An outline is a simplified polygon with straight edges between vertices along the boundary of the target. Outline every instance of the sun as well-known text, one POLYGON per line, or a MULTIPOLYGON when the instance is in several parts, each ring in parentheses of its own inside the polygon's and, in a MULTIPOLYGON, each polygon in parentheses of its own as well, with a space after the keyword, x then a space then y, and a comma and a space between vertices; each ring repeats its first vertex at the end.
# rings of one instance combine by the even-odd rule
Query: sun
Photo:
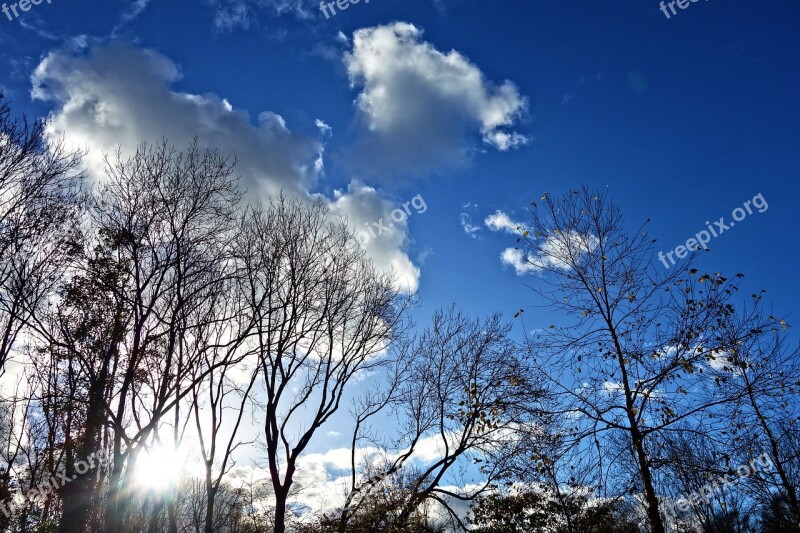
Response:
POLYGON ((135 476, 137 484, 146 489, 154 491, 163 491, 177 486, 184 466, 184 456, 174 446, 158 444, 143 451, 138 457, 135 468, 137 472, 135 476))

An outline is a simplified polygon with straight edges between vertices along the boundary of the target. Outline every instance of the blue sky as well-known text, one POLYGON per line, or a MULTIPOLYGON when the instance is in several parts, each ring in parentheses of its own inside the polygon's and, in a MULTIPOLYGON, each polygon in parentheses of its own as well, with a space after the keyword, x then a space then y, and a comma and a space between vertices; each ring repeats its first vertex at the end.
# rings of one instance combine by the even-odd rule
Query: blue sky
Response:
POLYGON ((752 215, 711 242, 700 264, 711 271, 744 272, 747 291, 765 288, 778 314, 792 313, 800 294, 795 278, 799 256, 797 211, 800 126, 799 4, 791 1, 700 1, 666 19, 655 0, 588 1, 364 0, 326 20, 313 0, 163 0, 111 1, 47 0, 11 21, 0 14, 0 85, 16 109, 36 116, 53 113, 55 131, 63 127, 68 140, 89 146, 94 156, 116 144, 168 136, 175 145, 184 145, 199 126, 201 140, 241 156, 246 182, 256 195, 287 187, 302 195, 321 195, 332 207, 365 224, 420 194, 428 210, 410 215, 408 225, 372 242, 371 252, 381 264, 396 267, 419 287, 421 323, 433 309, 455 303, 474 314, 525 309, 526 327, 535 328, 555 320, 524 284, 536 284, 536 275, 520 276, 499 257, 515 238, 489 229, 483 221, 499 209, 513 220, 524 221, 528 204, 546 191, 555 195, 583 185, 608 189, 633 227, 651 217, 651 233, 667 252, 760 193, 769 209, 752 215))

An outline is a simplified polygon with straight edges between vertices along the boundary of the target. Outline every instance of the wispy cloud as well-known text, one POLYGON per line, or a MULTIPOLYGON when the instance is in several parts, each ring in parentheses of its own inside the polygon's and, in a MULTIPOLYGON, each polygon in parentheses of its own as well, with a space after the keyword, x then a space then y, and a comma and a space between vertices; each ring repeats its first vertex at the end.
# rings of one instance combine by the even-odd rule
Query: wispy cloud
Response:
POLYGON ((126 25, 134 20, 145 10, 152 0, 129 0, 127 7, 121 14, 120 20, 113 30, 112 34, 116 34, 126 25))
POLYGON ((461 212, 459 218, 460 216, 460 223, 463 229, 466 234, 473 238, 477 238, 479 233, 482 229, 479 225, 473 224, 470 214, 466 212, 461 212))
POLYGON ((523 224, 515 221, 506 213, 498 209, 494 214, 487 216, 483 223, 492 231, 502 231, 513 234, 519 234, 521 228, 523 228, 523 224))

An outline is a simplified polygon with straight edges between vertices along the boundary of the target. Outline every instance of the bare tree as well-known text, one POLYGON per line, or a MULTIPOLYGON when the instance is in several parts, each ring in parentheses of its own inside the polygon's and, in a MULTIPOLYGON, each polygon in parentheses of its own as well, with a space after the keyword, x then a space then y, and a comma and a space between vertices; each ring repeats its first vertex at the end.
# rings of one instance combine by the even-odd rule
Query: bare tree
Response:
MULTIPOLYGON (((223 479, 236 465, 234 454, 244 444, 239 437, 239 431, 251 401, 251 392, 259 375, 258 368, 254 363, 253 350, 248 350, 247 333, 253 329, 253 317, 245 312, 247 299, 239 284, 241 278, 234 277, 213 300, 214 304, 204 311, 209 314, 208 319, 193 321, 202 324, 194 334, 194 341, 204 345, 218 347, 213 349, 198 349, 203 355, 203 361, 195 371, 203 376, 194 382, 190 399, 205 472, 204 483, 205 489, 203 530, 207 533, 221 530, 223 525, 218 521, 224 517, 215 508, 218 493, 224 488, 223 479), (227 339, 238 339, 233 343, 227 343, 227 339)), ((239 254, 234 250, 234 256, 239 254)))
POLYGON ((250 252, 243 260, 256 327, 257 350, 261 375, 259 386, 263 387, 264 435, 268 466, 275 495, 275 532, 285 532, 287 499, 294 480, 298 460, 316 432, 337 411, 346 388, 358 373, 367 372, 382 364, 379 355, 390 344, 402 310, 391 277, 378 272, 366 257, 358 241, 344 221, 333 221, 320 203, 310 205, 281 197, 264 210, 253 210, 243 238, 247 245, 239 248, 250 252))
MULTIPOLYGON (((231 175, 232 163, 214 152, 201 152, 195 144, 181 154, 163 144, 151 147, 142 144, 130 159, 119 155, 107 165, 108 177, 92 200, 84 249, 74 275, 68 279, 56 314, 37 320, 37 330, 47 343, 49 356, 61 362, 61 375, 70 376, 64 400, 71 408, 65 435, 67 474, 82 477, 73 470, 73 462, 108 444, 112 448, 113 460, 107 484, 107 500, 104 521, 106 528, 124 530, 127 488, 131 483, 137 454, 154 439, 161 439, 161 427, 168 422, 172 432, 168 440, 179 440, 186 417, 180 414, 181 401, 192 391, 194 381, 205 377, 195 369, 204 362, 204 351, 225 348, 193 341, 201 322, 221 319, 205 313, 231 274, 224 244, 230 239, 239 195, 231 175)), ((64 518, 60 530, 70 531, 82 528, 96 491, 79 480, 63 487, 64 518)), ((170 529, 175 531, 174 504, 168 504, 170 529)), ((227 337, 224 344, 241 342, 227 337)))
POLYGON ((68 151, 62 142, 45 138, 46 120, 30 121, 13 117, 8 103, 0 92, 0 373, 4 371, 5 363, 14 348, 21 330, 52 294, 70 262, 70 258, 75 249, 75 241, 83 196, 81 189, 83 177, 79 170, 82 153, 68 151))
POLYGON ((385 463, 376 465, 366 462, 362 475, 356 476, 354 461, 350 491, 338 521, 339 531, 346 531, 351 517, 358 515, 374 493, 397 476, 410 477, 399 501, 385 508, 390 523, 399 528, 406 526, 413 515, 423 504, 434 503, 446 509, 457 527, 466 528, 457 512, 452 507, 452 501, 471 501, 505 474, 518 450, 518 432, 529 430, 533 422, 541 421, 535 408, 540 392, 527 381, 528 370, 517 349, 508 337, 509 326, 503 323, 498 313, 485 320, 473 319, 452 308, 434 315, 431 325, 413 342, 402 343, 394 360, 401 370, 390 382, 395 388, 389 396, 371 395, 357 413, 353 449, 361 442, 370 442, 386 450, 385 463), (400 434, 390 442, 376 442, 372 438, 366 423, 385 408, 398 419, 400 434), (409 462, 424 440, 434 440, 442 452, 437 459, 412 473, 408 472, 409 462), (445 480, 464 487, 466 479, 456 480, 466 464, 481 464, 479 478, 474 488, 454 491, 444 487, 445 480))
POLYGON ((521 228, 516 255, 529 271, 541 273, 541 283, 548 288, 536 291, 556 309, 564 312, 573 323, 566 326, 548 325, 530 340, 530 352, 543 374, 548 376, 552 389, 563 397, 562 412, 574 420, 574 439, 597 444, 597 460, 601 470, 623 474, 628 464, 637 465, 628 490, 639 490, 644 496, 650 529, 655 533, 665 532, 654 477, 663 462, 663 436, 680 426, 690 425, 697 432, 708 433, 723 430, 727 422, 720 415, 722 406, 741 397, 742 391, 723 388, 709 376, 708 367, 740 343, 759 335, 763 324, 738 312, 735 304, 736 282, 717 273, 705 276, 690 268, 691 256, 666 273, 653 259, 654 242, 642 228, 632 234, 627 231, 619 208, 603 193, 583 189, 555 199, 546 193, 532 209, 530 225, 521 228))
POLYGON ((755 334, 750 338, 732 345, 715 367, 714 379, 729 388, 742 389, 742 399, 729 407, 728 416, 732 426, 726 434, 730 439, 730 447, 741 452, 746 464, 756 456, 767 454, 775 471, 753 477, 749 482, 760 485, 759 499, 764 506, 774 501, 772 491, 777 490, 785 503, 788 522, 800 524, 800 419, 800 364, 798 360, 800 350, 789 348, 784 332, 789 327, 785 320, 765 313, 757 304, 762 298, 762 294, 752 294, 754 302, 747 317, 755 334))

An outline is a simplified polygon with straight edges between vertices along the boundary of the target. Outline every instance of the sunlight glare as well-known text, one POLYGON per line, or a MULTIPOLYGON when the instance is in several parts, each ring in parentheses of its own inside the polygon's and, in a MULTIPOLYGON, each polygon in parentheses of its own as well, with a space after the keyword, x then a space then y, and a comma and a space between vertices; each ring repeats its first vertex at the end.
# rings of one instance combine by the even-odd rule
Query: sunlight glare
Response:
POLYGON ((181 453, 173 447, 168 445, 157 445, 142 452, 139 457, 136 464, 136 476, 137 484, 144 488, 155 491, 163 491, 176 486, 179 481, 183 468, 184 459, 181 453))

